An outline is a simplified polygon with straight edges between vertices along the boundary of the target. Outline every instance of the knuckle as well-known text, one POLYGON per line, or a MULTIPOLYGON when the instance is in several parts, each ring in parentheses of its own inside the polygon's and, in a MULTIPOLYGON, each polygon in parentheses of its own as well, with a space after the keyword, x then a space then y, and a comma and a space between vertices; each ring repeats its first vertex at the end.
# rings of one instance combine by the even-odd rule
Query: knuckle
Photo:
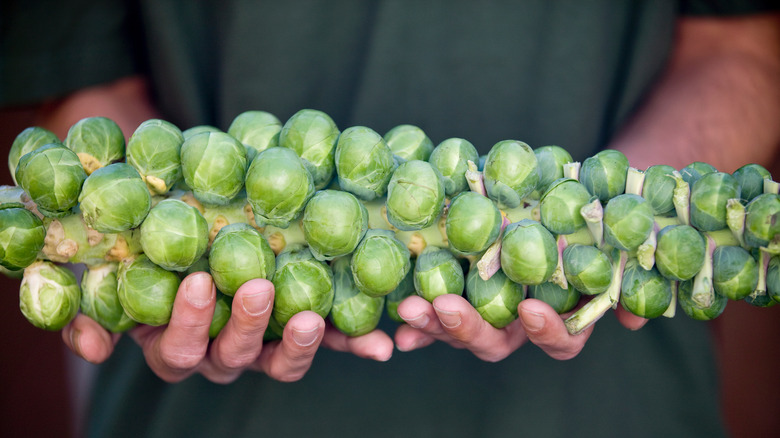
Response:
POLYGON ((203 354, 194 353, 176 352, 162 351, 160 355, 160 359, 165 366, 171 369, 178 370, 189 370, 195 368, 201 361, 203 357, 203 354))

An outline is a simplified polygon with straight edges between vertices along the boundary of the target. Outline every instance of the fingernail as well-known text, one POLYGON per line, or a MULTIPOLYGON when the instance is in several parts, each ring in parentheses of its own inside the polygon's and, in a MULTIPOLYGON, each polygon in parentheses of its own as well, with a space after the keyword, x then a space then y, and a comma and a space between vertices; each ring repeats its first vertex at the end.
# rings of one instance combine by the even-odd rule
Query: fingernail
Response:
POLYGON ((546 321, 544 315, 534 312, 526 310, 523 310, 523 320, 526 330, 534 331, 538 331, 543 329, 546 321))
POLYGON ((461 323, 461 316, 460 312, 454 311, 448 311, 440 309, 434 305, 434 309, 436 310, 437 314, 442 325, 447 328, 452 329, 458 327, 461 323))
POLYGON ((242 300, 242 304, 246 312, 253 316, 258 316, 264 314, 270 307, 271 303, 269 290, 257 293, 243 296, 242 300))
POLYGON ((193 306, 197 308, 204 308, 212 301, 212 286, 211 277, 206 274, 198 274, 188 278, 187 281, 188 282, 185 288, 185 296, 188 302, 193 306))
POLYGON ((301 331, 294 329, 292 331, 293 340, 294 340, 296 344, 302 347, 307 347, 311 345, 318 339, 319 335, 319 326, 312 329, 305 331, 301 331))
POLYGON ((405 322, 409 325, 414 328, 422 328, 426 326, 429 322, 429 318, 427 314, 423 313, 414 318, 407 319, 403 318, 405 322))

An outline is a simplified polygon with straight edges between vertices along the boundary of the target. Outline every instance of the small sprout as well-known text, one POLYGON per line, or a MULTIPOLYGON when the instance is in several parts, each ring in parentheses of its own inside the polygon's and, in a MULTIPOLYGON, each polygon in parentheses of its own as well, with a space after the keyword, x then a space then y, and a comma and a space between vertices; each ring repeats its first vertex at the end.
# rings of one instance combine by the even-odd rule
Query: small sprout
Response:
POLYGON ((637 260, 633 259, 628 261, 625 267, 622 280, 620 301, 623 308, 640 317, 650 319, 658 317, 666 312, 672 300, 673 295, 670 281, 663 277, 655 268, 647 270, 640 266, 637 260))
POLYGON ((306 310, 311 310, 325 318, 331 310, 334 298, 333 272, 329 265, 314 258, 310 250, 306 247, 296 245, 292 245, 279 255, 276 261, 276 272, 272 279, 275 289, 275 297, 272 318, 282 329, 293 315, 306 310))
POLYGON ((691 225, 702 231, 714 231, 727 227, 726 214, 727 200, 740 197, 740 188, 736 179, 728 173, 712 172, 701 176, 691 187, 690 207, 691 211, 691 225))
POLYGON ((347 192, 332 190, 324 190, 316 193, 306 205, 302 219, 302 225, 305 238, 313 255, 319 260, 331 260, 337 257, 352 253, 360 242, 368 229, 368 214, 364 205, 353 195, 347 192))
POLYGON ((15 175, 16 168, 22 156, 39 148, 48 144, 53 143, 57 144, 61 143, 58 137, 50 131, 41 127, 29 127, 25 129, 16 137, 11 146, 8 156, 8 163, 11 176, 13 180, 14 184, 18 184, 15 175))
POLYGON ((386 296, 386 312, 390 318, 392 320, 398 323, 402 323, 406 322, 398 315, 398 307, 402 301, 408 297, 416 294, 414 283, 414 262, 412 259, 410 269, 395 289, 386 296))
POLYGON ((539 284, 549 280, 558 265, 558 250, 556 241, 552 234, 538 222, 528 219, 524 219, 518 222, 511 224, 505 229, 500 256, 502 270, 512 280, 518 283, 526 285, 539 284))
POLYGON ((118 281, 118 294, 119 300, 126 313, 134 320, 142 324, 153 326, 160 326, 168 323, 172 314, 173 306, 180 282, 178 275, 155 264, 146 256, 142 254, 133 259, 125 259, 120 263, 117 277, 118 281))
POLYGON ((396 238, 394 232, 388 230, 370 229, 365 235, 351 257, 350 265, 355 287, 363 293, 371 297, 385 296, 395 290, 411 268, 410 252, 403 243, 396 238))
POLYGON ((602 203, 605 203, 612 198, 625 192, 626 182, 626 177, 629 165, 628 161, 624 154, 619 151, 610 149, 606 149, 599 152, 595 155, 584 160, 580 172, 580 181, 588 190, 593 195, 599 198, 602 203))
POLYGON ((774 255, 769 262, 766 276, 767 290, 767 294, 775 300, 775 301, 780 303, 780 256, 774 255))
POLYGON ((145 219, 151 208, 151 196, 147 187, 136 170, 127 163, 115 163, 103 167, 95 171, 86 178, 79 196, 79 208, 82 212, 85 221, 89 227, 102 233, 116 233, 138 227, 145 219))
POLYGON ((564 174, 564 165, 574 162, 568 151, 559 146, 551 145, 549 146, 544 146, 534 149, 534 153, 536 157, 539 177, 536 190, 542 193, 548 190, 549 185, 561 178, 569 177, 564 174))
POLYGON ((80 120, 70 128, 65 139, 65 145, 77 154, 85 171, 88 175, 98 169, 116 161, 123 159, 125 155, 125 139, 120 127, 113 121, 104 117, 89 117, 80 120))
POLYGON ((523 286, 512 281, 501 271, 497 272, 487 280, 483 280, 480 276, 477 269, 471 268, 466 280, 466 291, 467 299, 480 314, 482 318, 494 327, 499 329, 508 325, 518 317, 518 304, 523 300, 525 293, 523 286))
POLYGON ((182 132, 183 137, 185 141, 194 136, 198 134, 205 133, 222 133, 223 131, 215 126, 207 125, 198 125, 190 128, 182 132))
POLYGON ((279 134, 282 128, 282 123, 277 117, 270 113, 263 111, 250 110, 242 113, 234 118, 229 127, 227 133, 235 138, 243 144, 247 151, 247 162, 251 163, 255 156, 259 153, 269 148, 278 146, 279 134))
POLYGON ((430 302, 440 295, 449 294, 462 295, 465 284, 463 269, 458 261, 449 250, 432 246, 426 248, 417 259, 414 270, 414 286, 418 295, 430 302))
POLYGON ((339 137, 335 152, 335 165, 340 187, 363 200, 369 201, 385 195, 389 181, 396 166, 392 152, 381 136, 369 128, 360 126, 354 126, 346 129, 339 137))
POLYGON ((514 208, 520 206, 522 201, 536 189, 539 179, 536 156, 530 146, 523 142, 512 140, 505 140, 494 145, 489 152, 483 173, 485 186, 488 196, 499 204, 499 208, 514 208))
POLYGON ((645 180, 641 194, 649 203, 653 210, 655 215, 668 215, 674 213, 674 203, 673 199, 676 186, 676 182, 673 176, 675 169, 667 165, 656 165, 648 168, 645 172, 645 180))
POLYGON ((554 234, 570 234, 585 226, 586 222, 581 213, 582 209, 590 200, 591 196, 585 187, 576 180, 561 178, 550 184, 540 200, 541 223, 554 234))
POLYGON ((185 183, 191 188, 196 199, 207 205, 226 205, 236 196, 243 187, 247 167, 246 150, 242 144, 228 134, 216 132, 208 132, 196 135, 185 140, 181 148, 181 159, 182 171, 185 183))
POLYGON ((538 285, 534 285, 528 286, 528 298, 537 299, 546 303, 552 307, 558 314, 563 314, 572 310, 578 303, 582 295, 570 282, 567 288, 563 288, 559 285, 551 282, 545 282, 538 285))
POLYGON ((25 209, 19 204, 0 204, 0 266, 14 271, 23 269, 35 262, 39 253, 44 247, 46 235, 46 229, 41 219, 31 212, 25 209))
POLYGON ((20 309, 27 320, 35 326, 44 330, 55 331, 60 330, 73 320, 78 312, 81 299, 81 291, 74 275, 69 269, 50 262, 41 260, 33 263, 25 268, 23 279, 20 286, 20 309))
POLYGON ((422 229, 432 225, 438 220, 444 208, 445 196, 444 186, 441 175, 428 162, 415 160, 405 162, 398 166, 389 183, 386 202, 388 221, 396 228, 403 231, 412 231, 422 229))
POLYGON ((127 142, 127 163, 136 169, 152 194, 159 195, 167 193, 182 178, 181 159, 180 153, 184 137, 179 128, 169 122, 158 119, 150 119, 140 124, 127 142))
POLYGON ((400 125, 391 129, 385 134, 384 139, 394 155, 397 157, 399 162, 403 162, 415 160, 428 161, 434 149, 434 145, 422 129, 413 125, 400 125))
POLYGON ((681 178, 692 187, 695 182, 700 178, 705 175, 710 173, 717 172, 716 168, 709 164, 704 162, 694 162, 680 170, 681 178))
POLYGON ((718 246, 713 253, 713 287, 715 292, 732 300, 741 300, 747 298, 756 288, 758 284, 759 271, 757 263, 750 253, 741 247, 733 246, 718 246))
POLYGON ((107 330, 113 333, 120 333, 128 330, 137 324, 125 311, 120 302, 118 296, 117 263, 106 263, 100 265, 88 266, 83 274, 81 282, 81 312, 95 321, 107 330))
POLYGON ((209 255, 209 269, 213 277, 216 288, 226 295, 233 296, 241 285, 250 280, 259 278, 272 279, 276 268, 275 256, 270 246, 266 240, 256 229, 245 223, 234 223, 226 226, 220 230, 213 242, 209 255))
POLYGON ((678 293, 678 302, 684 313, 695 320, 707 321, 717 318, 725 309, 728 300, 725 296, 715 293, 713 294, 713 298, 709 304, 702 303, 694 299, 692 295, 693 291, 693 281, 689 281, 679 282, 678 293))
POLYGON ((330 314, 330 320, 337 329, 348 336, 360 336, 368 333, 376 328, 381 318, 385 303, 385 296, 370 296, 363 293, 355 286, 350 266, 350 256, 337 258, 332 262, 334 294, 333 304, 330 314))
POLYGON ((563 268, 567 281, 577 290, 582 294, 591 295, 595 295, 604 292, 609 288, 612 278, 612 263, 607 255, 602 251, 594 246, 578 244, 573 244, 566 247, 562 254, 563 268))
POLYGON ((446 196, 451 198, 464 191, 468 190, 469 186, 466 174, 469 168, 468 163, 469 161, 473 163, 479 161, 479 156, 477 151, 473 144, 466 140, 459 138, 450 138, 443 141, 437 146, 433 150, 428 160, 434 168, 438 170, 443 178, 446 196))
POLYGON ((233 297, 217 291, 217 295, 214 312, 211 323, 209 327, 209 338, 212 339, 216 338, 229 320, 232 313, 232 305, 233 297))
POLYGON ((208 244, 208 224, 206 220, 196 208, 176 199, 167 199, 160 202, 152 209, 140 228, 140 242, 144 252, 152 262, 168 270, 181 272, 187 269, 201 258, 206 251, 208 244))
POLYGON ((612 280, 607 291, 597 295, 591 300, 565 320, 565 325, 569 333, 573 335, 580 333, 600 319, 607 311, 616 307, 620 299, 623 274, 627 261, 627 253, 624 251, 614 250, 612 254, 612 280))
POLYGON ((653 211, 649 204, 640 196, 632 194, 621 194, 610 199, 604 211, 604 236, 606 243, 616 248, 627 251, 635 250, 644 243, 652 231, 655 223, 653 211))
POLYGON ((763 188, 764 180, 772 178, 771 173, 765 168, 758 164, 746 164, 738 169, 732 174, 739 184, 741 191, 741 198, 747 202, 748 202, 763 193, 763 188))
POLYGON ((706 247, 705 240, 697 230, 687 225, 670 225, 663 228, 657 235, 658 242, 655 253, 655 263, 658 270, 666 279, 682 281, 691 279, 699 272, 704 263, 706 254, 706 247))
POLYGON ((746 244, 752 247, 762 247, 769 246, 772 242, 777 240, 780 233, 780 195, 773 193, 764 193, 753 199, 746 207, 745 235, 744 236, 746 244))
POLYGON ((38 209, 45 217, 62 217, 68 215, 77 204, 82 185, 87 176, 76 154, 61 144, 48 144, 22 156, 16 169, 16 179, 19 184, 36 204, 38 209))
POLYGON ((324 189, 333 179, 335 168, 334 160, 336 143, 340 133, 334 121, 325 113, 317 110, 309 109, 303 109, 294 114, 283 126, 279 134, 279 146, 292 149, 300 156, 313 177, 315 188, 319 190, 324 189))
POLYGON ((489 199, 475 192, 467 191, 456 196, 451 203, 446 218, 446 233, 449 244, 460 253, 471 255, 476 255, 483 252, 496 241, 500 233, 503 220, 500 212, 494 203, 489 199))

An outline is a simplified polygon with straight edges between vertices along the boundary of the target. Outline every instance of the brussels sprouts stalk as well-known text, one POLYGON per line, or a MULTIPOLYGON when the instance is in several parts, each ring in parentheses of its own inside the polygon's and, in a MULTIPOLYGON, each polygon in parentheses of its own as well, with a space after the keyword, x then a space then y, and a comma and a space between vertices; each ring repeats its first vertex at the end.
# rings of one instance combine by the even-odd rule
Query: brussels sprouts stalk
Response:
POLYGON ((637 252, 637 258, 640 265, 644 270, 651 270, 655 263, 655 252, 657 245, 657 235, 660 230, 660 227, 657 221, 655 221, 651 232, 645 242, 638 247, 637 252))
POLYGON ((704 264, 694 278, 693 287, 691 294, 691 299, 698 305, 703 308, 707 308, 711 306, 715 299, 714 295, 713 280, 713 254, 717 246, 715 240, 706 234, 706 252, 704 264))
POLYGON ((565 274, 563 264, 563 252, 568 245, 568 241, 564 235, 559 235, 556 239, 557 248, 558 252, 558 262, 556 267, 549 281, 560 286, 563 290, 568 288, 568 283, 565 274))
POLYGON ((672 318, 676 315, 677 299, 679 282, 675 280, 670 280, 671 283, 672 299, 666 311, 661 315, 668 318, 672 318))
POLYGON ((672 173, 676 183, 676 186, 673 192, 673 201, 676 213, 681 224, 690 225, 690 186, 683 178, 681 174, 677 171, 672 173))
POLYGON ((563 165, 563 174, 564 178, 569 178, 579 180, 579 174, 581 166, 581 162, 570 162, 563 165))
POLYGON ((767 275, 771 254, 763 248, 759 249, 758 272, 758 282, 756 288, 749 296, 751 300, 755 301, 759 297, 764 297, 767 293, 767 275))
POLYGON ((780 192, 780 183, 777 182, 769 179, 765 179, 764 182, 764 193, 770 193, 779 194, 780 192))
POLYGON ((631 194, 642 195, 645 174, 640 170, 633 167, 629 167, 627 172, 626 179, 626 183, 625 194, 631 194))
POLYGON ((504 229, 510 224, 510 220, 506 216, 502 214, 502 219, 501 232, 496 240, 485 252, 477 263, 478 272, 482 280, 485 281, 489 280, 501 267, 500 256, 503 233, 504 229))
POLYGON ((729 228, 734 236, 742 247, 748 249, 744 240, 744 238, 746 211, 745 207, 739 199, 734 198, 727 201, 727 217, 726 215, 728 229, 729 228))
POLYGON ((478 193, 484 196, 487 196, 487 192, 484 183, 484 179, 482 173, 480 173, 477 166, 473 161, 469 160, 467 162, 468 168, 465 174, 470 190, 478 193))
POLYGON ((598 295, 564 321, 569 333, 573 335, 579 334, 602 317, 610 308, 614 308, 619 301, 623 273, 627 260, 627 251, 620 251, 619 260, 613 260, 613 276, 609 288, 604 292, 598 295))
POLYGON ((604 243, 603 232, 603 206, 598 198, 594 198, 592 201, 581 208, 580 212, 585 220, 588 229, 597 247, 602 248, 604 243))

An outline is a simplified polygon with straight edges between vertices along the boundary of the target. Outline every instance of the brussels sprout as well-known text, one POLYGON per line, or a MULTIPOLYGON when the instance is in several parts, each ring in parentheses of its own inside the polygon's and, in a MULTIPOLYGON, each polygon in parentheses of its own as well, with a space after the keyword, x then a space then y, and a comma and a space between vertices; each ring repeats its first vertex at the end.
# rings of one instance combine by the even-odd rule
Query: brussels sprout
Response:
POLYGON ((715 231, 726 227, 726 207, 728 199, 740 198, 740 189, 737 180, 729 174, 718 172, 711 172, 700 177, 691 187, 690 207, 691 211, 691 225, 702 231, 715 231))
POLYGON ((19 204, 0 204, 0 265, 10 270, 19 270, 27 267, 36 260, 39 252, 43 248, 46 230, 42 221, 33 213, 25 209, 19 204))
POLYGON ((561 178, 548 185, 548 189, 542 196, 540 201, 541 223, 554 234, 570 234, 585 226, 585 220, 580 211, 590 200, 591 196, 585 187, 575 179, 561 178))
POLYGON ((631 259, 626 264, 623 274, 620 301, 623 308, 640 317, 650 319, 660 316, 668 309, 673 297, 672 289, 670 281, 662 276, 655 267, 646 271, 635 259, 631 259))
POLYGON ((166 194, 182 177, 180 153, 184 138, 179 128, 171 123, 158 119, 150 119, 140 124, 130 138, 127 144, 127 163, 134 167, 148 187, 149 191, 154 194, 166 194))
POLYGON ((475 255, 483 252, 496 241, 500 233, 503 221, 501 213, 491 200, 475 192, 468 191, 459 194, 452 200, 446 217, 445 226, 448 242, 457 251, 464 254, 475 255))
POLYGON ((390 319, 398 323, 404 323, 405 321, 398 315, 398 307, 402 301, 408 297, 416 294, 414 283, 414 271, 415 261, 411 260, 410 269, 395 289, 386 296, 386 311, 390 319))
POLYGON ((185 182, 192 190, 195 197, 201 202, 208 205, 226 205, 236 196, 243 186, 247 167, 246 150, 243 145, 228 134, 215 132, 209 132, 196 135, 185 140, 181 148, 181 157, 182 171, 185 182))
POLYGON ((566 247, 562 254, 563 268, 566 279, 576 290, 584 294, 593 295, 605 292, 610 286, 613 271, 612 267, 612 263, 607 255, 602 251, 594 246, 578 244, 573 244, 566 247))
POLYGON ((603 204, 616 196, 624 193, 626 184, 626 177, 629 165, 628 161, 624 154, 619 151, 610 149, 606 149, 599 152, 595 155, 584 160, 580 172, 580 181, 588 190, 593 195, 599 198, 603 204))
POLYGON ((543 194, 553 182, 564 177, 563 165, 574 161, 569 152, 559 146, 551 145, 549 146, 544 146, 534 149, 535 157, 536 155, 539 178, 536 189, 543 194))
POLYGON ((330 320, 337 329, 348 336, 360 336, 370 332, 376 328, 381 318, 385 302, 385 296, 370 296, 363 293, 355 286, 350 266, 350 256, 337 258, 332 262, 334 294, 333 304, 330 314, 330 320))
POLYGON ((558 284, 550 282, 545 282, 540 284, 528 286, 528 298, 537 299, 546 303, 552 307, 559 315, 570 311, 577 305, 581 297, 581 293, 572 286, 570 283, 567 288, 563 288, 558 284))
POLYGON ((326 114, 318 110, 304 109, 294 114, 284 125, 279 135, 279 146, 286 147, 292 149, 303 159, 306 166, 313 176, 315 188, 319 190, 325 188, 333 178, 335 167, 334 159, 336 144, 339 135, 339 131, 334 121, 326 114))
POLYGON ((332 308, 334 296, 333 275, 331 267, 325 263, 315 259, 308 248, 295 245, 291 245, 276 258, 276 272, 272 279, 275 289, 275 297, 272 317, 279 326, 279 329, 283 328, 293 315, 306 310, 311 310, 325 318, 332 308))
POLYGON ((70 127, 64 142, 67 147, 76 153, 86 173, 90 174, 96 170, 113 162, 123 159, 125 155, 125 139, 120 127, 113 120, 103 117, 89 117, 80 120, 70 127))
POLYGON ((276 147, 272 147, 261 152, 257 155, 248 169, 245 182, 247 199, 253 209, 256 223, 260 226, 272 225, 286 229, 292 221, 299 216, 315 191, 313 179, 303 162, 291 149, 276 147))
POLYGON ((555 239, 549 231, 538 222, 528 219, 524 219, 518 222, 511 224, 505 229, 500 256, 502 269, 509 278, 517 283, 527 285, 540 284, 550 279, 558 264, 558 249, 555 239))
POLYGON ((740 187, 741 198, 748 202, 759 195, 763 193, 764 181, 766 179, 772 179, 771 173, 765 168, 758 164, 746 164, 735 171, 732 175, 737 181, 740 187))
POLYGON ((488 154, 483 173, 485 186, 488 196, 499 204, 500 208, 517 208, 525 198, 535 190, 539 179, 536 156, 530 146, 523 142, 511 140, 505 140, 494 145, 488 154))
POLYGON ((773 193, 764 193, 753 199, 746 207, 745 236, 744 234, 745 242, 752 247, 757 247, 768 246, 772 241, 776 241, 779 234, 780 236, 780 195, 773 193))
POLYGON ((117 275, 118 285, 118 298, 126 313, 134 320, 142 324, 153 326, 160 326, 168 323, 171 317, 174 301, 180 284, 180 280, 176 273, 167 270, 154 264, 146 255, 142 254, 133 259, 126 259, 121 262, 117 275))
POLYGON ((52 331, 56 331, 61 329, 74 319, 79 309, 81 298, 81 292, 74 275, 69 269, 56 265, 51 262, 41 260, 33 263, 24 269, 24 277, 20 286, 20 309, 29 322, 39 328, 52 331))
POLYGON ((691 186, 700 178, 705 175, 709 173, 717 172, 717 169, 711 165, 707 163, 701 162, 693 162, 679 171, 684 181, 691 186))
POLYGON ((767 288, 767 294, 775 300, 775 301, 780 302, 780 256, 773 256, 770 260, 768 267, 766 276, 767 288))
POLYGON ((648 201, 653 210, 655 215, 666 215, 671 213, 675 210, 673 199, 676 182, 674 178, 675 169, 667 165, 650 166, 645 172, 644 181, 642 192, 642 197, 648 201))
POLYGON ((726 297, 717 293, 713 293, 714 299, 709 306, 703 306, 692 299, 693 281, 689 281, 679 282, 678 295, 678 301, 680 306, 687 315, 693 319, 705 321, 717 318, 724 310, 728 301, 726 297))
POLYGON ((88 266, 82 275, 81 286, 81 312, 95 321, 108 331, 115 333, 120 333, 128 330, 137 324, 124 310, 119 300, 117 288, 118 284, 117 279, 118 263, 106 263, 100 265, 88 266))
POLYGON ((234 118, 228 129, 227 133, 235 138, 245 146, 247 151, 247 162, 251 163, 255 156, 259 153, 269 148, 278 146, 279 134, 282 128, 282 123, 277 117, 270 113, 263 111, 245 111, 234 118))
POLYGON ((11 146, 8 157, 8 162, 9 168, 14 184, 18 184, 15 174, 16 168, 21 157, 26 154, 47 144, 53 143, 57 144, 61 142, 58 137, 50 131, 41 127, 29 127, 25 129, 16 137, 11 146))
POLYGON ((187 269, 203 256, 207 248, 209 240, 209 234, 208 223, 197 208, 191 206, 180 200, 172 199, 167 199, 160 202, 152 209, 140 228, 140 242, 144 252, 152 262, 168 270, 181 272, 187 269))
POLYGON ((640 196, 631 194, 622 194, 611 198, 605 207, 603 220, 604 226, 604 236, 606 243, 616 248, 628 251, 635 250, 647 239, 654 227, 654 218, 653 211, 648 202, 640 196))
POLYGON ((757 285, 759 272, 756 262, 749 252, 740 247, 734 246, 718 246, 713 253, 713 287, 715 292, 732 300, 740 300, 745 298, 753 292, 757 285))
POLYGON ((233 297, 217 291, 217 296, 215 304, 215 308, 211 323, 209 327, 209 338, 213 339, 217 337, 229 320, 232 313, 232 305, 233 297))
POLYGON ((434 168, 438 170, 442 176, 447 197, 452 197, 464 191, 468 190, 468 183, 465 176, 468 166, 468 160, 476 164, 479 160, 479 156, 477 151, 473 144, 464 139, 458 138, 450 138, 443 141, 434 148, 428 160, 434 168))
POLYGON ((87 176, 78 158, 74 152, 60 144, 48 144, 22 156, 16 169, 16 179, 19 184, 36 204, 38 209, 46 217, 62 217, 70 213, 72 208, 78 203, 78 197, 83 183, 87 176))
POLYGON ((465 283, 463 269, 458 261, 449 250, 432 246, 427 246, 417 259, 414 270, 414 286, 418 295, 430 302, 440 295, 449 294, 462 295, 465 283))
POLYGON ((706 254, 706 247, 705 240, 697 230, 687 225, 670 225, 663 228, 657 235, 657 244, 655 254, 655 262, 658 270, 666 279, 682 281, 692 279, 699 271, 704 263, 706 254))
POLYGON ((114 163, 96 170, 86 178, 79 196, 79 207, 88 226, 102 233, 116 233, 134 228, 140 225, 151 209, 151 196, 147 187, 136 170, 127 163, 114 163))
POLYGON ((209 268, 217 288, 223 293, 230 296, 234 296, 238 288, 248 280, 259 278, 272 279, 276 268, 274 253, 264 236, 248 224, 242 223, 235 223, 223 227, 217 234, 213 241, 209 255, 209 268))
POLYGON ((410 251, 402 242, 397 239, 392 231, 376 229, 372 229, 367 232, 354 252, 351 259, 351 271, 355 285, 361 292, 371 297, 384 296, 395 290, 411 268, 410 251))
POLYGON ((445 198, 445 192, 442 178, 438 171, 425 161, 414 160, 405 162, 398 166, 389 183, 386 203, 388 220, 394 227, 404 231, 420 230, 433 224, 439 217, 443 210, 445 198))
POLYGON ((183 137, 185 141, 194 136, 198 134, 205 133, 222 133, 223 131, 218 128, 214 126, 208 125, 198 125, 190 128, 182 132, 183 137))
POLYGON ((482 318, 496 328, 504 328, 518 317, 518 304, 523 300, 525 293, 522 286, 511 281, 502 271, 498 271, 486 281, 481 278, 477 269, 473 268, 469 271, 466 281, 466 289, 467 299, 480 314, 482 318))
POLYGON ((353 252, 367 231, 368 225, 368 214, 364 205, 351 193, 334 190, 324 190, 316 193, 305 207, 302 222, 302 226, 305 238, 313 255, 319 260, 329 260, 353 252))
POLYGON ((395 163, 392 152, 381 136, 369 128, 360 126, 347 128, 339 137, 335 152, 335 164, 340 187, 363 200, 372 200, 385 194, 387 190, 387 186, 395 168, 395 163))
POLYGON ((384 139, 394 155, 398 157, 398 161, 402 162, 415 160, 428 161, 435 146, 421 128, 411 125, 400 125, 393 128, 385 134, 384 139))

